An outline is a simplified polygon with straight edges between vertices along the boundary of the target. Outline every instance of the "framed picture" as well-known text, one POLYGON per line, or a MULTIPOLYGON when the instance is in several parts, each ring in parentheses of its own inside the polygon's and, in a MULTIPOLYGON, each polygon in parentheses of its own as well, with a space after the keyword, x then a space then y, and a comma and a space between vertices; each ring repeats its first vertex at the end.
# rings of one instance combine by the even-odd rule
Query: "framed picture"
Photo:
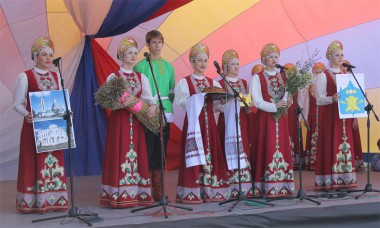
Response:
MULTIPOLYGON (((365 110, 366 100, 357 83, 352 74, 336 74, 336 82, 337 90, 340 96, 339 103, 338 101, 339 115, 340 119, 352 118, 356 118, 367 117, 367 114, 365 110)), ((355 75, 363 91, 365 91, 364 78, 364 74, 359 73, 355 75)))
MULTIPOLYGON (((29 95, 31 107, 31 112, 33 116, 33 127, 36 149, 37 153, 65 149, 69 148, 68 144, 67 123, 64 117, 66 110, 63 93, 62 90, 53 90, 51 91, 30 92, 29 95)), ((71 125, 71 148, 75 148, 76 146, 73 127, 71 125)), ((69 111, 71 112, 70 100, 69 97, 68 90, 65 90, 69 111)))

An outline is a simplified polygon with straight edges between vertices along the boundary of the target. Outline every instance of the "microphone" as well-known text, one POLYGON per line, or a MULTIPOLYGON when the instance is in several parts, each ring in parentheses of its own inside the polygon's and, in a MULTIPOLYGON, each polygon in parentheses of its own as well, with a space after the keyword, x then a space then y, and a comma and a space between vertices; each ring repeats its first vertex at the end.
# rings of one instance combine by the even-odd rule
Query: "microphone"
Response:
POLYGON ((51 62, 56 66, 59 65, 59 61, 61 60, 61 57, 59 57, 55 59, 51 62))
POLYGON ((357 68, 354 66, 346 63, 342 63, 342 66, 348 68, 357 68))
POLYGON ((287 68, 279 64, 275 64, 275 67, 279 69, 285 70, 289 70, 287 68))
POLYGON ((214 66, 216 67, 218 75, 219 73, 220 75, 221 69, 221 68, 218 62, 216 61, 214 61, 214 66))
POLYGON ((149 58, 150 56, 151 55, 147 52, 145 52, 144 55, 144 57, 149 58))

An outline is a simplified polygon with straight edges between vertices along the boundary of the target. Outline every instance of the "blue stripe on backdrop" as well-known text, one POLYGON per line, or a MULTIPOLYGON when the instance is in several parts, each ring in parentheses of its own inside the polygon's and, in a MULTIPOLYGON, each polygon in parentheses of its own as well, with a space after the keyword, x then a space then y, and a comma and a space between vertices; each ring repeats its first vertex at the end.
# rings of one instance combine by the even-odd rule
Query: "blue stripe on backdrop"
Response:
MULTIPOLYGON (((76 141, 76 148, 72 150, 72 162, 73 170, 75 175, 96 175, 101 174, 102 170, 103 151, 104 149, 107 120, 104 110, 95 104, 94 96, 93 94, 98 90, 99 86, 95 72, 91 47, 90 38, 86 37, 85 45, 83 53, 77 72, 70 100, 74 114, 73 122, 74 128, 74 133, 76 141)), ((68 154, 65 150, 65 158, 66 170, 68 170, 68 154)))
POLYGON ((148 0, 144 1, 134 0, 114 0, 108 13, 99 30, 97 34, 91 36, 91 38, 108 37, 117 35, 122 34, 132 29, 149 18, 169 0, 148 0))

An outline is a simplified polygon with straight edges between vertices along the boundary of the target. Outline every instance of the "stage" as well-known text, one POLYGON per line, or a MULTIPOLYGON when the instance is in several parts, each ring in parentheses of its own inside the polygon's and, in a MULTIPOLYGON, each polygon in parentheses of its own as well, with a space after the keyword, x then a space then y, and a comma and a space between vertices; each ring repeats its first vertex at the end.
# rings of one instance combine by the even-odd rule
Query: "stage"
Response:
MULTIPOLYGON (((226 227, 318 227, 322 226, 327 227, 380 227, 380 193, 367 193, 356 200, 354 196, 361 193, 350 193, 344 196, 333 195, 329 198, 325 197, 319 198, 321 205, 319 206, 307 200, 287 199, 272 201, 275 206, 269 206, 254 203, 250 205, 245 202, 240 202, 231 213, 227 211, 233 203, 228 203, 220 206, 216 203, 206 203, 198 205, 192 205, 174 204, 192 207, 194 211, 187 211, 168 207, 169 218, 165 219, 160 211, 162 207, 130 213, 130 209, 112 209, 100 207, 99 201, 101 176, 84 176, 74 178, 75 204, 81 213, 88 213, 93 212, 98 213, 100 218, 92 220, 93 227, 226 227)), ((16 186, 16 181, 0 181, 1 204, 0 227, 32 227, 37 228, 50 227, 87 227, 87 225, 71 218, 53 220, 36 223, 31 223, 31 220, 63 215, 68 213, 57 212, 44 214, 21 214, 15 210, 16 186)), ((309 196, 318 196, 313 190, 314 172, 303 171, 303 188, 309 196)), ((173 203, 178 171, 167 171, 167 194, 173 203)), ((380 172, 371 172, 371 182, 373 189, 380 189, 380 172)), ((367 181, 367 172, 357 172, 358 189, 363 189, 367 181)), ((298 172, 295 172, 296 182, 296 191, 299 187, 298 172)))

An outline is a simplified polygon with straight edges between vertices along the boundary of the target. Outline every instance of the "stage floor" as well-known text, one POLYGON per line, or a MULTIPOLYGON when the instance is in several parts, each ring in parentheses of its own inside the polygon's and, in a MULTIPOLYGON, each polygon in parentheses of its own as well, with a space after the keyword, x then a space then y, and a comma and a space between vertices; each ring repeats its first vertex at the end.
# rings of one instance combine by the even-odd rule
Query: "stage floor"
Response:
MULTIPOLYGON (((378 216, 378 225, 380 225, 380 193, 371 192, 364 195, 357 200, 353 197, 361 193, 351 193, 341 198, 337 197, 329 198, 319 198, 321 205, 319 206, 307 200, 291 199, 276 200, 272 202, 275 206, 256 204, 250 205, 245 202, 240 202, 231 213, 227 211, 233 203, 221 205, 217 203, 206 203, 198 205, 173 204, 192 207, 194 211, 187 211, 168 207, 169 218, 165 219, 160 211, 162 207, 131 213, 129 209, 112 209, 101 207, 99 203, 101 176, 84 176, 75 178, 74 184, 75 204, 81 213, 96 212, 102 219, 93 222, 93 227, 124 227, 131 225, 141 227, 188 227, 192 226, 203 227, 208 227, 216 225, 220 227, 237 227, 246 226, 240 223, 248 218, 243 216, 260 216, 269 215, 269 219, 262 219, 265 223, 249 223, 249 226, 269 226, 276 227, 287 226, 294 227, 302 224, 292 224, 287 214, 288 220, 286 224, 278 220, 279 213, 293 211, 295 215, 304 213, 312 215, 313 219, 322 221, 327 215, 317 216, 328 211, 337 211, 336 217, 347 214, 348 219, 352 217, 350 213, 365 214, 360 216, 358 222, 364 222, 368 219, 373 219, 373 213, 378 216), (183 223, 179 220, 197 221, 197 225, 190 222, 183 223), (370 213, 370 217, 366 217, 366 213, 370 213), (225 223, 223 219, 229 220, 225 223)), ((15 210, 16 186, 16 181, 0 181, 0 227, 31 227, 35 228, 52 227, 72 227, 86 227, 87 225, 79 222, 79 220, 70 218, 53 220, 36 223, 31 223, 31 220, 63 215, 68 213, 57 212, 44 214, 21 214, 15 210)), ((167 187, 167 194, 170 200, 174 202, 178 171, 170 171, 166 173, 167 187)), ((303 188, 308 195, 317 195, 313 192, 314 172, 302 171, 303 188)), ((370 176, 373 189, 380 189, 380 172, 371 172, 370 176)), ((367 182, 367 172, 357 172, 358 189, 363 189, 367 182)), ((299 187, 298 172, 295 172, 297 191, 299 187)), ((300 221, 306 221, 312 218, 303 216, 300 221)), ((326 219, 325 224, 337 227, 326 219)))

